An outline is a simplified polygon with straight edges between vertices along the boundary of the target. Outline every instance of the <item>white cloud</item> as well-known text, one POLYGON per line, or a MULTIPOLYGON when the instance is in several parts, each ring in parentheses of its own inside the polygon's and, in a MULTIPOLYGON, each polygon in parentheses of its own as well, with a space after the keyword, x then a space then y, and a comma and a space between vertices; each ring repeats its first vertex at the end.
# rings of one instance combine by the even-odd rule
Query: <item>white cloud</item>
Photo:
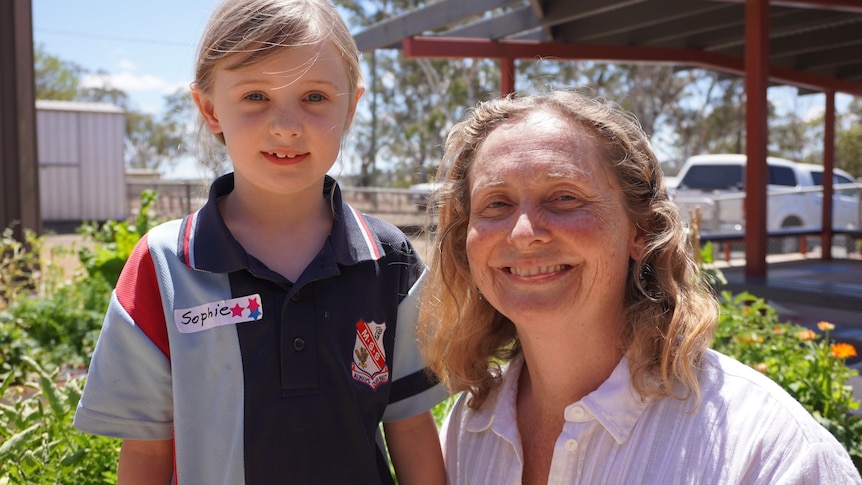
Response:
POLYGON ((120 69, 127 71, 133 71, 137 69, 137 65, 133 62, 127 59, 123 59, 119 61, 118 65, 120 69))

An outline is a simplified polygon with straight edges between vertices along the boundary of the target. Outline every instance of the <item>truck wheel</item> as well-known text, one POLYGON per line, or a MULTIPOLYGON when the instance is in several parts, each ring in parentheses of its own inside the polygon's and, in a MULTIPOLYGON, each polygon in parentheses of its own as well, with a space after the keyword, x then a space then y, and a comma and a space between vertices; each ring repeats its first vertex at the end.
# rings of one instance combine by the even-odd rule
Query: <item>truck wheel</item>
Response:
MULTIPOLYGON (((781 253, 792 253, 800 251, 800 236, 787 236, 781 238, 781 253)), ((781 229, 789 229, 798 227, 802 227, 802 221, 796 217, 789 217, 782 222, 781 229)))

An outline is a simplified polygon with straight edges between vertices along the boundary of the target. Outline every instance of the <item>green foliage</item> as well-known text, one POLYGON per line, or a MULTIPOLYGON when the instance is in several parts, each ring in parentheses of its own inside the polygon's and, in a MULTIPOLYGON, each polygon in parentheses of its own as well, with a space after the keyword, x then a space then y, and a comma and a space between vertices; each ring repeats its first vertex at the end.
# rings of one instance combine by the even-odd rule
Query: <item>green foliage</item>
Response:
POLYGON ((123 266, 137 243, 144 234, 159 223, 153 208, 158 198, 157 192, 150 190, 145 190, 141 196, 141 208, 138 216, 133 224, 109 220, 100 226, 95 223, 84 224, 79 228, 79 232, 96 243, 95 249, 84 247, 79 252, 79 257, 89 276, 102 278, 109 283, 111 287, 115 286, 123 266))
POLYGON ((793 396, 826 428, 844 445, 858 467, 862 468, 862 417, 850 412, 859 409, 859 402, 854 399, 852 387, 847 384, 847 379, 859 373, 846 365, 846 358, 857 354, 849 344, 831 342, 829 334, 834 325, 822 321, 818 326, 822 334, 796 324, 780 322, 775 311, 761 299, 746 292, 735 296, 725 291, 721 296, 721 310, 712 348, 751 366, 771 378, 793 396))
MULTIPOLYGON (((109 299, 112 287, 102 278, 87 278, 81 275, 74 279, 64 282, 38 298, 16 298, 8 308, 0 313, 0 371, 10 371, 18 367, 24 355, 35 358, 51 369, 85 366, 89 363, 89 356, 94 347, 109 299)), ((16 372, 16 381, 24 376, 16 372)))
POLYGON ((76 98, 84 71, 79 65, 63 60, 46 52, 43 45, 36 43, 34 51, 34 63, 35 91, 36 99, 72 101, 76 98))
POLYGON ((26 244, 18 243, 7 228, 0 243, 2 274, 0 293, 8 305, 0 311, 0 372, 3 376, 0 404, 0 484, 44 484, 67 483, 83 484, 116 483, 116 465, 121 441, 81 433, 73 429, 72 420, 82 391, 82 381, 73 377, 61 383, 61 376, 87 367, 113 288, 122 267, 141 236, 158 223, 152 208, 157 198, 156 192, 148 191, 143 194, 140 214, 132 224, 110 221, 100 226, 95 224, 84 225, 78 230, 93 243, 78 252, 85 270, 67 279, 52 264, 41 261, 40 255, 45 239, 28 233, 26 244))
POLYGON ((100 437, 79 432, 72 427, 74 413, 81 395, 82 383, 81 379, 73 379, 58 385, 56 373, 48 373, 33 359, 25 356, 22 360, 34 374, 36 382, 14 388, 10 387, 11 379, 8 374, 0 388, 4 397, 0 407, 0 484, 104 484, 117 483, 116 464, 118 459, 120 440, 100 437))
POLYGON ((8 305, 19 293, 33 290, 36 286, 38 277, 38 271, 40 264, 40 255, 43 243, 42 239, 36 236, 34 232, 28 230, 24 231, 24 243, 15 238, 12 226, 4 229, 0 238, 0 310, 8 305))

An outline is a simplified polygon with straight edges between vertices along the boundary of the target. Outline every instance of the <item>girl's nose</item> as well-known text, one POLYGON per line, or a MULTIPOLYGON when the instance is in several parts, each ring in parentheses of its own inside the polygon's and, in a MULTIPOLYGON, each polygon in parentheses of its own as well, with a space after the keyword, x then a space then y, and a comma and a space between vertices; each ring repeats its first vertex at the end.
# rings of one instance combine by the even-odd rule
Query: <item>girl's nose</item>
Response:
POLYGON ((290 109, 281 109, 276 111, 273 115, 270 125, 270 130, 272 135, 280 137, 294 137, 299 136, 302 132, 302 124, 300 119, 296 110, 290 109))

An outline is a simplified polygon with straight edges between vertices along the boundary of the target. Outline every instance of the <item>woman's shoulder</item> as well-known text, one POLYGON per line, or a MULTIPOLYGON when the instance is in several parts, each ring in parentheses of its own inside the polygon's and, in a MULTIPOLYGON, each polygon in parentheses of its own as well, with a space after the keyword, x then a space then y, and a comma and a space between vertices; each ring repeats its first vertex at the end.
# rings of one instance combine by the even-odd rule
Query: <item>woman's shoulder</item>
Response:
POLYGON ((723 414, 730 426, 743 426, 739 429, 759 430, 766 434, 785 435, 793 435, 808 442, 834 441, 832 435, 815 420, 811 414, 799 402, 772 379, 751 367, 731 357, 709 349, 705 356, 701 376, 700 388, 701 392, 701 408, 710 409, 723 414))

